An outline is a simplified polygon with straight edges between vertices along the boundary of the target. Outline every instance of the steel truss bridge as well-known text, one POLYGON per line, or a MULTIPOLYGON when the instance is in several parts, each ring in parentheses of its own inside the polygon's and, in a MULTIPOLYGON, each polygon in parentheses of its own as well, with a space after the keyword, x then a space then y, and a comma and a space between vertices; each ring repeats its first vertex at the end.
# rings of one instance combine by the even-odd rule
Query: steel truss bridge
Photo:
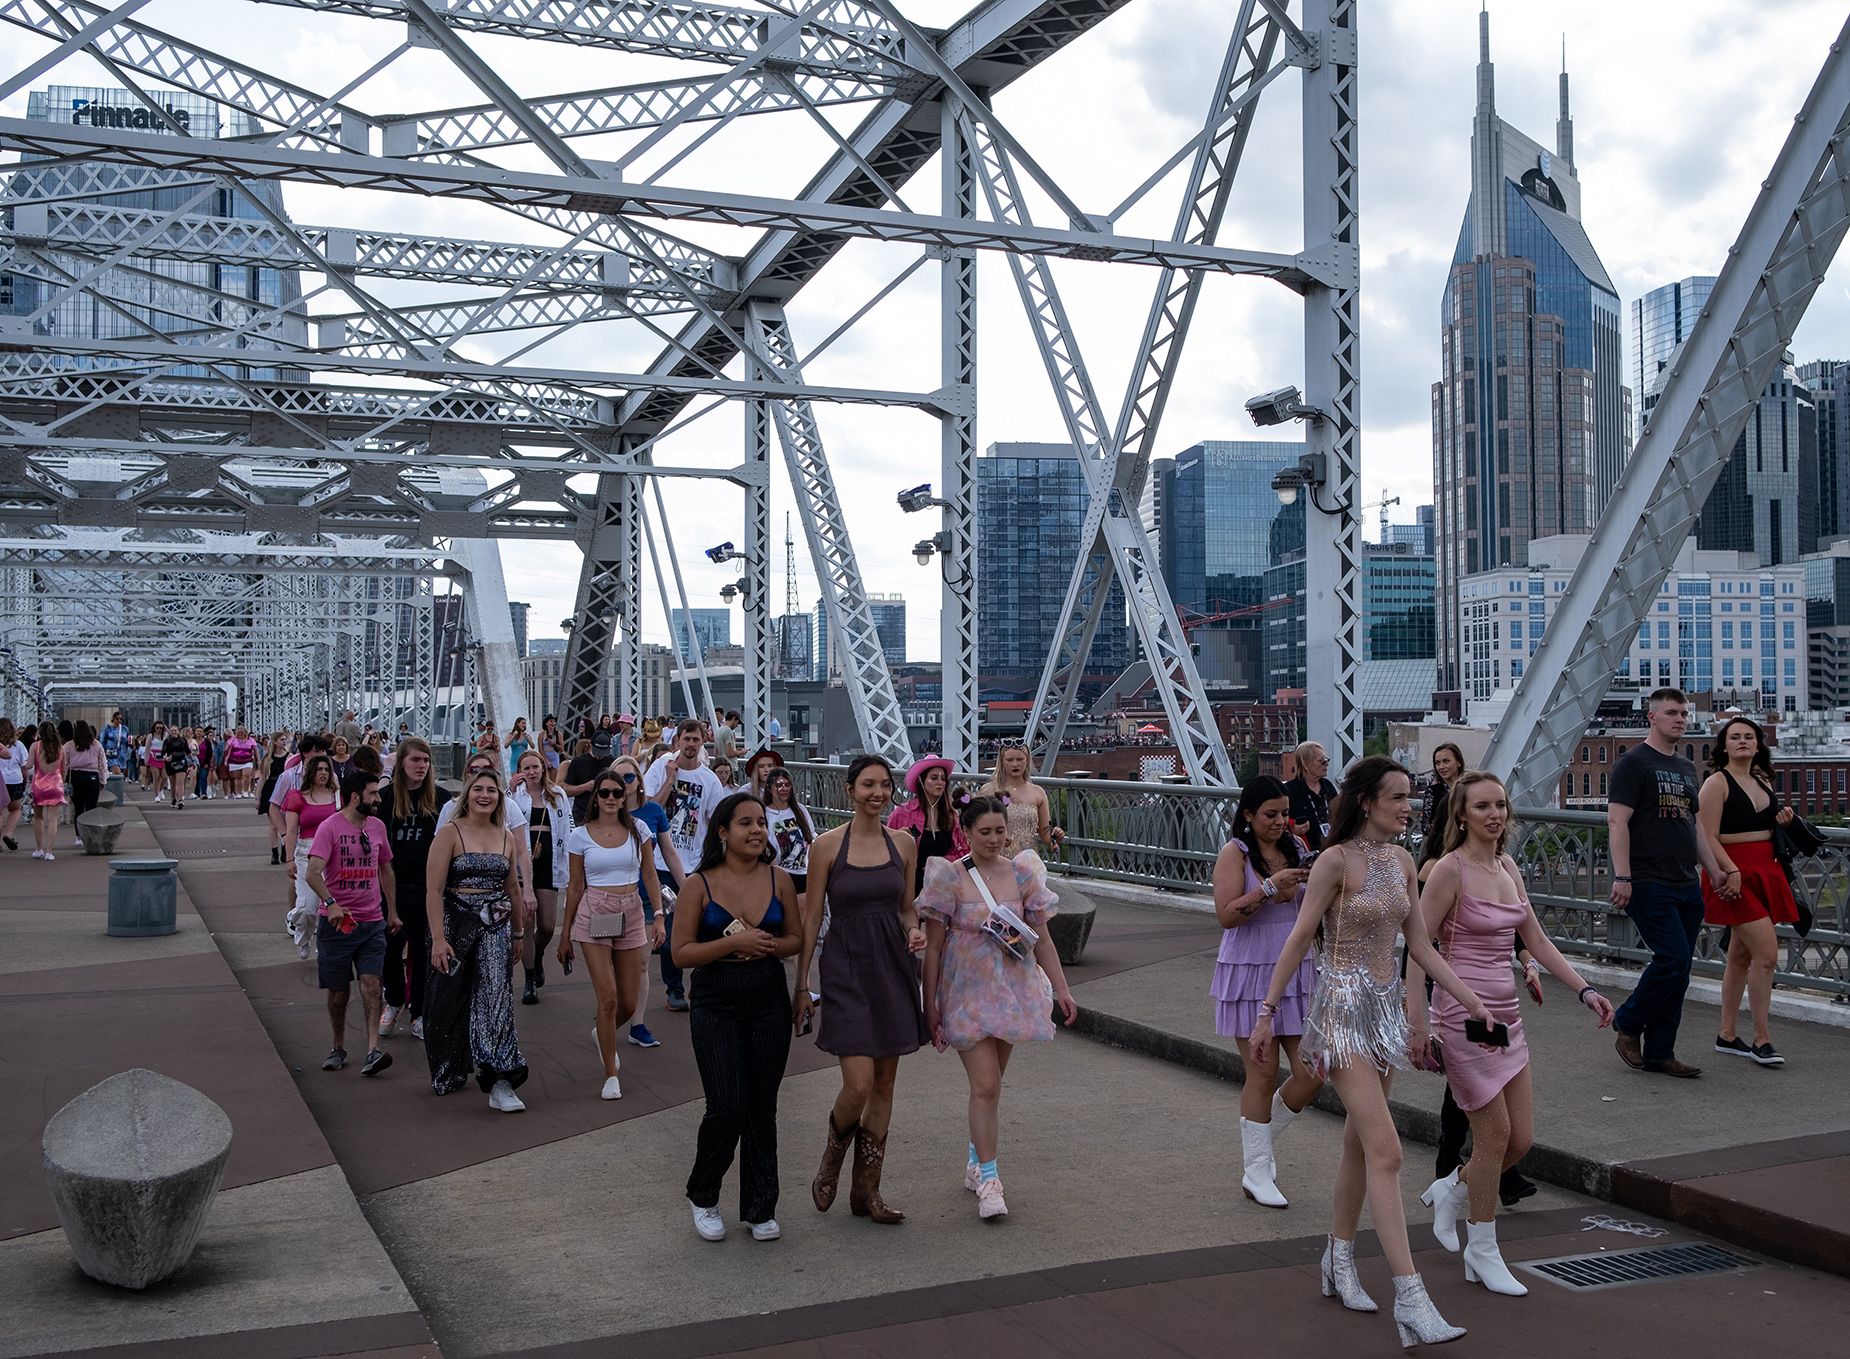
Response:
MULTIPOLYGON (((610 666, 628 707, 639 692, 645 541, 664 604, 686 605, 661 479, 703 477, 740 493, 748 740, 762 737, 772 661, 771 456, 781 450, 865 748, 908 760, 907 740, 817 409, 850 403, 924 411, 940 428, 944 749, 974 767, 979 583, 975 569, 979 261, 1005 260, 1087 487, 1087 513, 1029 727, 1049 766, 1078 700, 1084 663, 1116 582, 1191 779, 1231 786, 1234 774, 1146 530, 1135 510, 1205 279, 1217 274, 1268 279, 1303 298, 1305 440, 1325 479, 1308 551, 1310 726, 1342 764, 1358 753, 1360 503, 1359 0, 1231 0, 1199 126, 1121 204, 1082 204, 1037 161, 996 108, 1010 84, 1090 35, 1133 0, 985 0, 944 30, 915 25, 899 0, 563 0, 251 0, 311 12, 355 69, 260 67, 146 22, 149 0, 0 0, 13 57, 0 60, 0 100, 52 82, 108 89, 86 116, 0 117, 0 273, 12 290, 0 319, 0 710, 25 711, 53 688, 235 680, 253 726, 302 722, 343 704, 431 729, 444 656, 502 725, 521 709, 496 539, 566 539, 582 554, 560 712, 591 713, 610 666), (1301 89, 1304 248, 1280 254, 1223 243, 1221 225, 1262 95, 1288 75, 1301 89), (940 371, 900 390, 823 383, 824 354, 921 270, 940 283, 940 371), (1141 271, 1151 298, 1131 362, 1114 387, 1088 358, 1059 287, 1068 260, 1141 271), (787 305, 850 241, 879 243, 888 280, 828 336, 794 335, 787 305), (698 178, 716 152, 765 145, 759 126, 802 126, 823 155, 779 192, 745 193, 698 178), (550 44, 646 64, 651 81, 582 90, 517 90, 503 72, 546 70, 550 44), (690 464, 658 458, 658 446, 721 408, 742 413, 740 447, 690 464), (382 108, 379 91, 418 84, 431 61, 470 102, 452 108, 382 108), (451 238, 389 225, 431 211, 469 228, 451 238), (310 226, 282 209, 289 190, 331 206, 310 226), (180 96, 218 110, 218 136, 173 105, 180 96), (76 302, 96 321, 80 334, 55 323, 76 302), (257 270, 293 283, 264 293, 257 270)), ((1850 81, 1840 38, 1771 174, 1492 751, 1526 796, 1551 785, 1850 223, 1842 154, 1850 81)))

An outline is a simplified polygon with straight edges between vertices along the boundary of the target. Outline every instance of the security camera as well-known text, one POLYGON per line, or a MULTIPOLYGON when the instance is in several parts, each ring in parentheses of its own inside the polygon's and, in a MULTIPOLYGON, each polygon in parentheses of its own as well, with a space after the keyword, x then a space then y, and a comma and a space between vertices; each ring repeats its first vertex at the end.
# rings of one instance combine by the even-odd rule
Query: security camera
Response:
POLYGON ((721 564, 733 558, 736 554, 734 544, 729 541, 705 550, 705 554, 709 560, 717 564, 721 564))
POLYGON ((931 493, 932 488, 930 483, 926 483, 898 492, 897 500, 902 510, 909 513, 922 511, 942 502, 934 498, 931 493))
POLYGON ((1255 425, 1263 427, 1281 424, 1293 418, 1295 408, 1301 404, 1301 392, 1296 386, 1289 386, 1253 397, 1245 403, 1245 408, 1255 425))

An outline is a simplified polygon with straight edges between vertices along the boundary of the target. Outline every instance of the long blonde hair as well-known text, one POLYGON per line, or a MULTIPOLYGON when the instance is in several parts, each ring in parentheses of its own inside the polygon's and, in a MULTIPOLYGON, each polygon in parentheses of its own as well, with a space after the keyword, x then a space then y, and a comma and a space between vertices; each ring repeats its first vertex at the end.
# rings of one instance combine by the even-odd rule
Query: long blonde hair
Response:
MULTIPOLYGON (((1464 819, 1470 788, 1481 783, 1490 783, 1507 790, 1502 780, 1494 773, 1484 770, 1466 770, 1457 777, 1448 792, 1445 852, 1449 853, 1462 848, 1468 837, 1464 819)), ((1514 810, 1511 806, 1494 852, 1501 857, 1506 851, 1515 827, 1514 810)))

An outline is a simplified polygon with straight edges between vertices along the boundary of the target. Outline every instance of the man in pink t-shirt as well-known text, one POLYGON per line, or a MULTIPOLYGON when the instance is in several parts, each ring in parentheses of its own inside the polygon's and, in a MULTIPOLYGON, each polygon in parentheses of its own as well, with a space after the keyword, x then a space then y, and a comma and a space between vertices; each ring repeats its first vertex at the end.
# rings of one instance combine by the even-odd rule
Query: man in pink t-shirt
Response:
POLYGON ((380 804, 378 777, 355 769, 340 781, 341 810, 320 823, 310 849, 307 883, 319 903, 317 937, 319 984, 327 992, 334 1046, 322 1065, 324 1070, 337 1071, 346 1065, 345 1025, 352 977, 359 976, 367 1044, 361 1075, 371 1076, 391 1065, 391 1056, 378 1047, 386 934, 402 927, 396 912, 389 837, 377 814, 380 804))

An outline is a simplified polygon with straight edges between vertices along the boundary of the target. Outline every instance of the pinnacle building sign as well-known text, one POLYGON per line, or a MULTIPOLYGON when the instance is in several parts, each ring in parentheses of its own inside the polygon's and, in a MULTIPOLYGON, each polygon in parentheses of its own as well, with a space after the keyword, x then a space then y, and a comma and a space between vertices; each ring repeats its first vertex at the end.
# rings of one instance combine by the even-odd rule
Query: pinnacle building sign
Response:
MULTIPOLYGON (((72 97, 71 102, 71 124, 80 126, 167 132, 173 129, 145 106, 127 107, 108 105, 84 97, 72 97)), ((181 135, 191 135, 191 113, 169 104, 164 108, 181 135)))

